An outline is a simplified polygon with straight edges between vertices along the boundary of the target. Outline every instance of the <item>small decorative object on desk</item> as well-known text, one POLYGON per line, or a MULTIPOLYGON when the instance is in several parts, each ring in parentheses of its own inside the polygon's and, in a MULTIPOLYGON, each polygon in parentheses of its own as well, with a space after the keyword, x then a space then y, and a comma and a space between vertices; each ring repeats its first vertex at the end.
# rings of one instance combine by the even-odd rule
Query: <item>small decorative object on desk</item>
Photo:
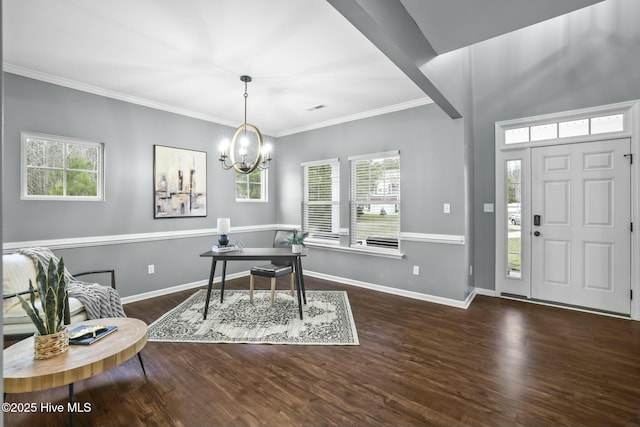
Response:
POLYGON ((229 240, 227 235, 230 231, 230 218, 217 218, 217 228, 219 235, 218 246, 225 247, 229 245, 229 240))
POLYGON ((286 239, 286 243, 291 244, 293 254, 294 253, 301 253, 304 245, 304 241, 309 233, 307 232, 300 232, 296 229, 291 236, 286 239))
POLYGON ((82 325, 72 329, 69 333, 69 344, 76 345, 89 345, 99 340, 105 336, 117 330, 117 326, 97 325, 82 325))
POLYGON ((61 258, 58 264, 51 258, 46 272, 39 260, 37 264, 36 289, 30 278, 29 283, 29 301, 25 300, 22 296, 16 295, 22 307, 36 327, 36 332, 34 336, 34 359, 47 359, 68 351, 69 340, 66 326, 64 324, 64 309, 67 298, 67 284, 63 259, 61 258), (38 300, 41 304, 42 316, 36 305, 38 300))
POLYGON ((230 252, 239 250, 239 248, 238 247, 234 245, 230 245, 224 246, 213 245, 211 250, 213 251, 211 252, 219 252, 217 253, 224 252, 230 252))

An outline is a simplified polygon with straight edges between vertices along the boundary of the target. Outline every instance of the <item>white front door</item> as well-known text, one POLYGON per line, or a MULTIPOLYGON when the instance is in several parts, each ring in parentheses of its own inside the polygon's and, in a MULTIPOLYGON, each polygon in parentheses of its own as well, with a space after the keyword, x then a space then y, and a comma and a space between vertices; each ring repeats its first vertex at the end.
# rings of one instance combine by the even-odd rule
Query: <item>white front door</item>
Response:
POLYGON ((535 148, 531 150, 532 201, 531 205, 532 257, 532 298, 630 315, 631 226, 630 160, 626 156, 630 151, 630 139, 625 139, 572 144, 535 148))

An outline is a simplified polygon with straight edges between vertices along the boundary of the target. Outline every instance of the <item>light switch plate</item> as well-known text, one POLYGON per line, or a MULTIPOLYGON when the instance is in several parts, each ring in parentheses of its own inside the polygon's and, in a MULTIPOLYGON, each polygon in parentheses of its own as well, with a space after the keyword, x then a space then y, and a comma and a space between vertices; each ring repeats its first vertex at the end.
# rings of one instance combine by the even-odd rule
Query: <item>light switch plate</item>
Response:
POLYGON ((447 214, 451 212, 451 205, 449 203, 445 203, 443 207, 443 208, 444 213, 448 213, 447 214))

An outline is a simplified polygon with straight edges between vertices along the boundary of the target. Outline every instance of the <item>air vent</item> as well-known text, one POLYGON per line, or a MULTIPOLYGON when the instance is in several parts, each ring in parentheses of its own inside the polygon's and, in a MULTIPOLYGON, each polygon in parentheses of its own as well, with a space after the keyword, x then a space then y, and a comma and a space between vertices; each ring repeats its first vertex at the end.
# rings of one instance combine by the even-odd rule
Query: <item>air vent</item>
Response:
POLYGON ((319 104, 319 105, 314 106, 307 109, 309 112, 318 110, 322 109, 327 108, 327 106, 323 104, 319 104))

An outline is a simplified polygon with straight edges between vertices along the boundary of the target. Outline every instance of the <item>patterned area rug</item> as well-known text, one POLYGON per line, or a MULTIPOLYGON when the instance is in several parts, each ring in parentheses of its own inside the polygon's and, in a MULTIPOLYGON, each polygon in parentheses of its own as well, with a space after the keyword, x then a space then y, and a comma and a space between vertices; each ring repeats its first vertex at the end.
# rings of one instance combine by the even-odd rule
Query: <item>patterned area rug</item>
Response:
POLYGON ((148 329, 148 341, 167 342, 236 343, 271 344, 330 345, 359 345, 357 332, 346 291, 306 291, 307 305, 303 307, 304 320, 300 320, 297 299, 287 291, 276 291, 274 306, 270 306, 270 290, 255 290, 253 304, 249 302, 249 292, 242 290, 225 290, 224 303, 220 305, 220 291, 212 291, 207 320, 202 320, 207 290, 199 290, 182 303, 151 324, 148 329))

